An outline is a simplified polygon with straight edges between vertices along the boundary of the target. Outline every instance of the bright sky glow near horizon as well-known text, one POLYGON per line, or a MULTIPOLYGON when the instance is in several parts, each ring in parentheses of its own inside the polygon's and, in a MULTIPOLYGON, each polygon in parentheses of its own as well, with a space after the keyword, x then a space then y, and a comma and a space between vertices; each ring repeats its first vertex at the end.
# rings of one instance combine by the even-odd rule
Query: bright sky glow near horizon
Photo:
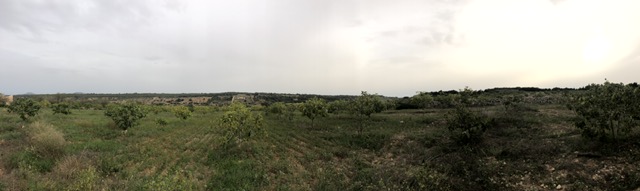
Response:
POLYGON ((630 83, 639 81, 640 61, 640 1, 630 0, 404 0, 395 1, 375 0, 246 0, 225 1, 219 0, 138 0, 134 1, 118 0, 0 0, 0 92, 5 94, 74 92, 97 93, 177 93, 258 92, 358 95, 362 90, 389 96, 411 96, 417 92, 458 89, 468 86, 473 89, 500 87, 578 87, 605 81, 630 83))

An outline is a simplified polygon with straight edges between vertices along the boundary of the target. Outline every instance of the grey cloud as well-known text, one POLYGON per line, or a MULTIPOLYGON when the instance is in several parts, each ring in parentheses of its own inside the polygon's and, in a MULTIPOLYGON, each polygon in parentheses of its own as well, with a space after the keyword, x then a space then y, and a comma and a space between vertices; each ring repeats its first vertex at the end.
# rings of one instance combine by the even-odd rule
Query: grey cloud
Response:
MULTIPOLYGON (((0 28, 15 31, 28 32, 36 36, 42 35, 43 32, 63 32, 67 30, 74 30, 78 28, 97 31, 116 28, 122 30, 129 27, 149 24, 160 11, 151 8, 157 8, 157 6, 151 6, 151 3, 160 3, 149 1, 126 1, 118 0, 108 1, 96 0, 74 1, 46 1, 24 0, 6 0, 0 2, 0 28)), ((164 8, 171 9, 176 4, 166 0, 164 8)))
MULTIPOLYGON (((459 13, 468 1, 436 0, 410 0, 394 2, 382 0, 363 1, 353 0, 337 1, 261 0, 211 1, 143 0, 139 1, 103 0, 63 1, 3 0, 0 6, 0 65, 12 67, 12 71, 0 71, 0 82, 20 82, 20 85, 0 83, 2 93, 23 93, 29 91, 38 93, 73 92, 192 92, 259 91, 299 93, 355 94, 362 90, 391 95, 407 95, 426 88, 453 89, 470 85, 476 88, 485 84, 498 84, 511 75, 479 74, 473 84, 465 84, 471 77, 461 77, 441 60, 445 49, 458 47, 465 42, 465 35, 455 28, 459 13)), ((635 62, 636 57, 630 57, 628 62, 635 62)))

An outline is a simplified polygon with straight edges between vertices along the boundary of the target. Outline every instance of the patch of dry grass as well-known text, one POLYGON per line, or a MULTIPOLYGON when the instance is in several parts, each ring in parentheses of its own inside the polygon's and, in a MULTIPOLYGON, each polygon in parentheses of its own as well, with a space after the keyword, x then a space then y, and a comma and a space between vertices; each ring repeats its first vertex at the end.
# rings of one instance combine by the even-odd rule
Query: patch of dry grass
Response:
POLYGON ((65 153, 65 149, 66 141, 62 132, 59 131, 52 125, 40 122, 34 122, 26 127, 25 130, 30 146, 42 157, 53 159, 57 159, 62 157, 65 153))

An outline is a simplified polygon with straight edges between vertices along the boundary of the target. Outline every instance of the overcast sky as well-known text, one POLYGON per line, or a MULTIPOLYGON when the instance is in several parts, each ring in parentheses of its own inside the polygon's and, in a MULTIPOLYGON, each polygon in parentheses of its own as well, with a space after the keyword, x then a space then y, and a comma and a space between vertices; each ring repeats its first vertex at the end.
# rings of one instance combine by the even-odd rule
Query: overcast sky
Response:
POLYGON ((187 1, 155 0, 0 0, 0 92, 7 94, 38 93, 121 93, 146 92, 169 93, 198 93, 234 91, 327 94, 358 94, 362 90, 389 96, 412 96, 418 91, 430 91, 458 89, 468 86, 473 89, 514 86, 559 87, 579 87, 592 83, 603 83, 605 78, 613 82, 637 82, 640 74, 640 1, 634 0, 318 0, 194 0, 187 1))

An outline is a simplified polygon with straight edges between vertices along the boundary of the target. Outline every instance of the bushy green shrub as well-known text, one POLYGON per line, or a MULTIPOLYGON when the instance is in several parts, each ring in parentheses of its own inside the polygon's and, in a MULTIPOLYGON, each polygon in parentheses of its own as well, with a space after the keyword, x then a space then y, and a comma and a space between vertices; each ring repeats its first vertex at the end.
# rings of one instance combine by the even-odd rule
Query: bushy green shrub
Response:
POLYGON ((236 102, 230 105, 227 110, 223 115, 219 122, 220 127, 222 127, 225 135, 225 144, 230 143, 238 142, 248 138, 254 137, 262 132, 263 118, 261 114, 255 114, 248 108, 244 104, 236 102))
POLYGON ((418 94, 417 94, 412 97, 411 98, 411 102, 414 106, 415 105, 419 106, 420 109, 426 109, 432 106, 434 102, 434 98, 429 94, 425 92, 418 92, 418 94))
POLYGON ((180 119, 185 120, 192 116, 192 112, 190 108, 185 106, 177 106, 172 108, 172 112, 176 117, 180 119))
POLYGON ((475 98, 473 97, 474 91, 467 87, 465 89, 461 90, 457 96, 452 97, 451 102, 455 107, 454 109, 447 114, 446 122, 447 120, 447 127, 450 133, 452 139, 454 139, 457 143, 464 144, 476 143, 482 140, 482 136, 486 129, 494 124, 495 120, 479 112, 475 112, 468 108, 473 104, 475 98))
POLYGON ((616 139, 625 134, 631 132, 633 128, 637 128, 640 120, 640 89, 636 86, 612 83, 605 81, 605 84, 592 84, 586 87, 587 91, 582 95, 578 95, 573 98, 568 106, 572 110, 576 112, 579 118, 575 123, 576 127, 582 130, 583 136, 590 138, 597 138, 602 140, 610 137, 616 139))
POLYGON ((125 132, 130 128, 138 124, 140 119, 146 117, 146 113, 142 107, 137 104, 133 103, 121 105, 110 105, 104 113, 105 115, 109 117, 115 122, 116 126, 123 130, 125 132))
POLYGON ((271 114, 276 115, 279 119, 282 115, 283 116, 287 109, 287 106, 282 102, 277 102, 268 106, 266 114, 271 114))
POLYGON ((41 107, 37 102, 31 99, 18 99, 12 103, 9 107, 9 112, 18 114, 23 121, 25 121, 30 117, 36 116, 38 113, 41 107))
POLYGON ((452 111, 447 114, 447 127, 450 133, 451 137, 457 142, 463 144, 477 143, 477 142, 481 141, 483 134, 486 130, 492 124, 493 120, 486 116, 482 114, 472 111, 468 108, 464 106, 459 105, 452 111))
POLYGON ((62 114, 67 115, 71 114, 71 108, 69 104, 67 103, 57 103, 52 105, 52 110, 54 114, 58 114, 58 113, 62 114))

